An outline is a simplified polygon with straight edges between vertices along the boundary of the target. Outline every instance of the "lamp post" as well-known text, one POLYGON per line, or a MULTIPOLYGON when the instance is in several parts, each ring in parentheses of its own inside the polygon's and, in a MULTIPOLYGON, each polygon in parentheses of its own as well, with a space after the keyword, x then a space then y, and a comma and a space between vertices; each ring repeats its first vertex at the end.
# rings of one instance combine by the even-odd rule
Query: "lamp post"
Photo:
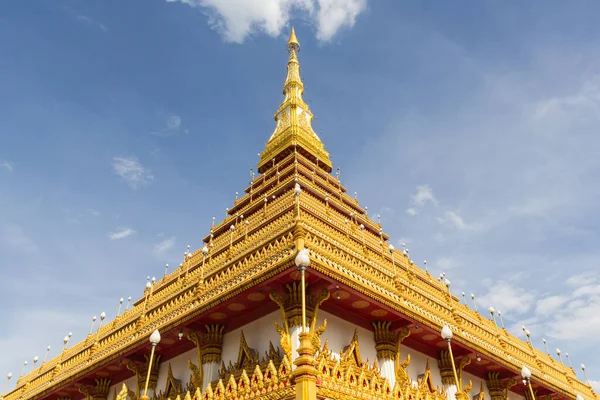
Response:
POLYGON ((20 373, 19 380, 24 374, 25 370, 28 363, 27 359, 25 362, 24 360, 24 362, 21 374, 20 373))
POLYGON ((569 354, 567 353, 565 353, 565 356, 571 369, 574 371, 573 367, 569 358, 569 354))
POLYGON ((526 336, 527 340, 525 341, 531 345, 532 345, 530 335, 531 337, 531 332, 527 329, 525 329, 524 332, 526 336))
POLYGON ((586 372, 586 368, 584 364, 581 364, 581 368, 583 372, 586 379, 586 381, 589 387, 590 385, 591 387, 590 381, 588 377, 586 372))
POLYGON ((188 245, 185 254, 184 259, 186 263, 186 278, 189 273, 189 269, 190 267, 192 254, 190 250, 190 245, 188 245))
POLYGON ((51 349, 51 347, 52 346, 48 345, 46 351, 42 364, 43 365, 44 365, 47 359, 48 354, 51 349))
POLYGON ((63 342, 63 347, 61 352, 59 364, 62 363, 63 357, 69 342, 70 338, 70 336, 68 335, 64 337, 63 342))
POLYGON ((206 258, 209 252, 209 250, 205 243, 201 250, 203 255, 202 267, 201 268, 201 278, 200 280, 202 284, 204 280, 204 271, 206 258))
POLYGON ((505 326, 503 321, 502 314, 500 310, 497 311, 499 312, 497 312, 501 322, 502 328, 505 329, 505 326))
POLYGON ((308 253, 308 249, 305 248, 299 251, 295 259, 295 263, 301 275, 301 290, 302 312, 302 332, 306 332, 306 310, 305 287, 305 272, 307 268, 310 264, 310 259, 308 253))
POLYGON ((152 368, 152 364, 154 356, 155 349, 158 343, 160 342, 161 338, 159 331, 155 330, 150 336, 149 340, 152 346, 151 353, 148 365, 147 376, 144 389, 144 395, 139 400, 149 400, 149 397, 147 396, 147 392, 149 384, 150 376, 152 368))
POLYGON ((453 334, 450 328, 446 325, 444 325, 441 331, 441 335, 443 339, 447 342, 452 367, 456 385, 457 393, 461 391, 462 389, 459 382, 452 351, 451 342, 453 334))
POLYGON ((542 340, 545 346, 546 351, 549 357, 551 357, 551 356, 548 346, 547 342, 545 338, 542 338, 542 340))
POLYGON ((296 201, 296 217, 299 218, 300 216, 300 208, 299 197, 302 191, 301 187, 300 187, 299 183, 296 182, 294 188, 294 193, 296 201))
POLYGON ((495 310, 491 305, 488 309, 489 314, 490 312, 491 320, 496 324, 495 316, 494 312, 495 314, 495 310))
POLYGON ((525 384, 528 386, 530 394, 532 399, 535 400, 535 396, 532 388, 530 380, 531 376, 531 371, 525 366, 523 366, 521 371, 521 375, 523 379, 525 384))
POLYGON ((9 382, 12 377, 12 372, 9 372, 7 376, 7 378, 4 391, 6 393, 8 389, 9 382))
POLYGON ((561 351, 558 347, 556 350, 556 353, 559 359, 560 363, 564 365, 563 360, 562 362, 561 351))
POLYGON ((94 325, 97 318, 96 316, 93 316, 92 321, 90 328, 89 334, 87 335, 91 335, 93 330, 94 325))
POLYGON ((124 299, 122 298, 120 298, 119 303, 117 315, 117 317, 120 316, 120 313, 124 299))
POLYGON ((106 317, 106 313, 104 312, 103 311, 100 315, 100 322, 97 332, 99 331, 103 324, 103 322, 106 317))
POLYGON ((477 305, 475 300, 475 296, 472 292, 470 296, 473 302, 475 312, 478 312, 477 305))
POLYGON ((396 272, 396 268, 394 254, 395 247, 391 244, 389 244, 388 249, 391 255, 392 262, 393 266, 394 277, 396 277, 397 273, 396 272))

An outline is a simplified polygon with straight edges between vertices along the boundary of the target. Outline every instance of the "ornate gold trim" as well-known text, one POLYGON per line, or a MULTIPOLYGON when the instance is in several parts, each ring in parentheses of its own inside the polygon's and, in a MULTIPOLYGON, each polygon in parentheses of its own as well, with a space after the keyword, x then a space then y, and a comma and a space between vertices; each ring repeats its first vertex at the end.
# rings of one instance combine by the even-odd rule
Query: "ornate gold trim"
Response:
MULTIPOLYGON (((355 350, 358 346, 358 339, 354 336, 352 342, 355 346, 350 345, 346 346, 346 357, 335 358, 328 348, 328 341, 318 354, 316 361, 316 367, 319 373, 318 378, 317 393, 320 398, 324 397, 334 400, 346 400, 350 398, 366 399, 435 400, 448 400, 445 391, 434 386, 428 360, 424 373, 419 376, 414 386, 407 374, 405 379, 398 379, 394 387, 390 387, 389 381, 381 375, 376 361, 372 364, 362 361, 355 350)), ((403 371, 409 363, 410 357, 408 357, 403 371)))
POLYGON ((345 346, 340 353, 340 358, 342 363, 346 363, 349 365, 353 365, 357 367, 361 367, 364 363, 360 355, 360 351, 358 337, 358 329, 356 328, 353 335, 352 339, 349 345, 345 346))
POLYGON ((225 366, 224 362, 222 361, 220 370, 218 372, 219 378, 224 379, 229 375, 234 376, 236 380, 245 372, 249 371, 257 365, 262 369, 266 368, 271 361, 277 367, 283 366, 284 370, 288 364, 291 369, 291 365, 286 355, 282 355, 279 348, 275 348, 271 342, 269 342, 269 350, 265 352, 265 356, 261 359, 257 351, 249 347, 246 341, 243 331, 240 332, 240 341, 237 360, 234 365, 230 360, 228 366, 225 366))
POLYGON ((183 386, 181 380, 174 378, 172 370, 171 363, 169 363, 167 377, 164 391, 162 391, 156 396, 156 400, 169 400, 178 397, 184 393, 183 386))
POLYGON ((484 385, 483 381, 481 381, 479 393, 474 396, 473 396, 472 400, 485 400, 485 396, 484 385))
MULTIPOLYGON (((129 361, 126 366, 129 370, 133 372, 136 379, 136 387, 135 394, 138 399, 141 395, 141 391, 145 383, 145 381, 148 371, 149 362, 150 354, 144 354, 145 362, 142 364, 133 361, 129 361)), ((150 376, 148 388, 155 390, 157 381, 161 355, 155 354, 154 359, 150 372, 150 376)))
POLYGON ((449 351, 444 349, 445 350, 440 350, 438 360, 438 365, 442 382, 445 385, 454 385, 456 384, 453 371, 452 362, 450 356, 449 351))
POLYGON ((373 321, 372 325, 374 329, 374 334, 375 346, 377 353, 377 358, 383 360, 387 359, 392 360, 396 359, 396 355, 399 351, 399 345, 404 339, 410 335, 410 331, 406 326, 399 332, 392 332, 390 329, 391 321, 373 321))
POLYGON ((505 400, 505 385, 502 379, 500 379, 499 372, 489 372, 487 375, 486 383, 491 400, 505 400))

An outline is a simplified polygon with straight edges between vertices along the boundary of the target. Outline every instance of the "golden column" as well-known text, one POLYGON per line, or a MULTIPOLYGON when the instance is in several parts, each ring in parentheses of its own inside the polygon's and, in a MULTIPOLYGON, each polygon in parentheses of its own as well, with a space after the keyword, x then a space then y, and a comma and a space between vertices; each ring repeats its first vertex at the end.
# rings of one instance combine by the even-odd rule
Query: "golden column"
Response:
POLYGON ((506 395, 504 382, 500 378, 499 372, 489 372, 487 375, 486 383, 491 400, 506 400, 505 397, 506 395))
POLYGON ((468 400, 469 398, 468 394, 464 391, 459 380, 456 368, 452 351, 451 341, 453 334, 449 327, 446 325, 444 325, 441 331, 441 335, 444 340, 448 343, 448 351, 451 363, 452 369, 453 374, 457 390, 455 396, 456 400, 468 400))
POLYGON ((222 352, 224 325, 214 324, 212 325, 205 325, 206 333, 200 336, 200 346, 203 380, 203 384, 201 390, 204 391, 209 383, 214 380, 218 379, 218 371, 220 367, 222 352))
POLYGON ((396 360, 399 354, 400 345, 403 340, 410 335, 410 330, 405 327, 399 332, 394 332, 390 330, 391 321, 374 321, 372 324, 374 331, 375 348, 377 353, 377 358, 382 376, 388 379, 391 388, 395 388, 396 378, 400 372, 396 370, 396 360))
POLYGON ((149 340, 152 346, 151 349, 151 353, 148 365, 148 368, 146 380, 144 388, 144 394, 140 398, 140 400, 150 400, 148 396, 147 397, 148 388, 150 380, 151 373, 155 350, 156 346, 160 342, 161 338, 159 331, 155 330, 151 335, 149 340))
POLYGON ((298 252, 295 261, 296 265, 301 274, 302 312, 302 331, 299 335, 300 344, 297 351, 299 355, 294 362, 296 368, 292 374, 296 387, 296 400, 316 400, 316 391, 317 372, 314 357, 315 351, 311 341, 313 333, 307 330, 306 323, 305 277, 305 271, 310 264, 310 260, 307 249, 303 249, 298 252))
POLYGON ((533 391, 530 379, 532 374, 530 370, 525 366, 523 366, 521 371, 521 375, 524 381, 524 382, 528 388, 528 392, 529 396, 528 395, 525 396, 526 398, 531 397, 527 400, 535 400, 535 395, 533 391))
POLYGON ((95 381, 96 385, 92 387, 85 385, 79 387, 78 391, 83 394, 89 399, 94 400, 108 400, 109 391, 111 380, 103 378, 96 378, 95 381))

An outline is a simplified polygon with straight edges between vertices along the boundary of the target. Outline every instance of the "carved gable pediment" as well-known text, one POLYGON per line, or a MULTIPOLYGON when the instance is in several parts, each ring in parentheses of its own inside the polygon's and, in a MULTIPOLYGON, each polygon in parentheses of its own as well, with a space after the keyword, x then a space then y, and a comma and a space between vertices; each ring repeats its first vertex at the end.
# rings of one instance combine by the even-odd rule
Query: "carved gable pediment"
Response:
POLYGON ((240 342, 238 357, 237 361, 235 365, 236 369, 244 369, 253 368, 259 361, 258 352, 254 349, 249 347, 246 341, 243 331, 241 331, 240 342))
POLYGON ((427 359, 425 372, 419 376, 417 380, 418 388, 421 390, 425 390, 431 393, 435 392, 436 391, 436 387, 433 383, 433 381, 429 364, 429 359, 427 359))
POLYGON ((358 339, 358 331, 356 328, 351 342, 351 343, 343 348, 341 354, 341 361, 360 367, 364 364, 360 356, 359 344, 358 339))
POLYGON ((479 393, 473 396, 472 399, 475 400, 485 400, 485 393, 483 385, 483 381, 482 380, 479 393))
POLYGON ((183 392, 183 388, 182 385, 181 380, 174 378, 172 371, 171 364, 169 363, 168 373, 167 378, 164 394, 164 399, 170 399, 175 398, 183 392))

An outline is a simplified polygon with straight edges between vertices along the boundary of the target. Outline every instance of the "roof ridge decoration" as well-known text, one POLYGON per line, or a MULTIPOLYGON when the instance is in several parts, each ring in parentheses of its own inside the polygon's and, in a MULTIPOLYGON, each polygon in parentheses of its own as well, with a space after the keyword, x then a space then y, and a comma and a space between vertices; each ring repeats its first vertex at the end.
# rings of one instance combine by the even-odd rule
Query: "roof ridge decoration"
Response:
POLYGON ((333 169, 329 155, 320 139, 312 127, 313 115, 308 106, 302 98, 304 91, 304 85, 300 75, 300 67, 297 54, 300 50, 300 45, 296 37, 295 31, 293 27, 287 45, 289 56, 287 68, 287 75, 283 89, 284 99, 274 116, 276 127, 267 144, 265 150, 260 156, 258 171, 262 173, 273 166, 275 162, 280 160, 293 150, 298 150, 329 173, 333 169))

